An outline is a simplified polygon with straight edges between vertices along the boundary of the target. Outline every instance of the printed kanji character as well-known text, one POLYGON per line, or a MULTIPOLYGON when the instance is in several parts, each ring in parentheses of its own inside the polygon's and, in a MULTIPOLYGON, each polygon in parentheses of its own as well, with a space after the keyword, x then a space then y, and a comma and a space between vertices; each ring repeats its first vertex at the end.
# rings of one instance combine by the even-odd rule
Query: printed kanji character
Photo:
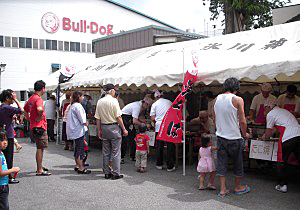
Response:
POLYGON ((108 71, 112 69, 118 65, 118 62, 117 64, 113 64, 104 70, 107 71, 108 71))
POLYGON ((209 45, 204 47, 202 50, 216 49, 219 49, 219 45, 220 46, 223 44, 215 43, 210 43, 209 45))
POLYGON ((176 104, 175 102, 173 106, 172 104, 173 109, 181 110, 180 109, 183 104, 183 102, 181 99, 179 102, 178 100, 176 104))
POLYGON ((98 71, 102 69, 102 68, 106 66, 107 65, 102 65, 98 66, 95 68, 91 70, 93 71, 98 71))
POLYGON ((238 43, 232 47, 226 50, 230 50, 236 48, 236 50, 241 50, 241 52, 245 52, 246 51, 250 48, 255 45, 254 43, 248 44, 244 44, 238 43))
POLYGON ((178 130, 180 130, 181 126, 180 128, 180 123, 174 124, 173 120, 171 123, 170 121, 170 123, 167 130, 167 134, 168 136, 177 137, 178 135, 178 130))
POLYGON ((265 50, 270 48, 273 49, 274 49, 283 45, 287 40, 288 39, 282 38, 278 41, 274 40, 270 41, 270 44, 264 45, 266 46, 263 48, 261 48, 265 50))
POLYGON ((132 61, 127 61, 129 62, 125 62, 118 67, 119 68, 123 67, 132 61))
POLYGON ((151 54, 151 55, 146 58, 148 58, 152 57, 159 53, 161 51, 158 51, 151 54))

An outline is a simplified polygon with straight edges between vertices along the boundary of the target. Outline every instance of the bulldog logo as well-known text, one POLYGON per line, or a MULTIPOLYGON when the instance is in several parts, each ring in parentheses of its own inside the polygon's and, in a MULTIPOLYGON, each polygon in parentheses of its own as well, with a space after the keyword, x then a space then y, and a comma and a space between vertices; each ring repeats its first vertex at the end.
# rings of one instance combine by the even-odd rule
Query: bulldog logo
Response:
POLYGON ((50 12, 49 12, 45 14, 44 14, 41 20, 41 23, 44 30, 49 33, 54 33, 58 31, 59 27, 60 24, 59 19, 56 15, 50 12))

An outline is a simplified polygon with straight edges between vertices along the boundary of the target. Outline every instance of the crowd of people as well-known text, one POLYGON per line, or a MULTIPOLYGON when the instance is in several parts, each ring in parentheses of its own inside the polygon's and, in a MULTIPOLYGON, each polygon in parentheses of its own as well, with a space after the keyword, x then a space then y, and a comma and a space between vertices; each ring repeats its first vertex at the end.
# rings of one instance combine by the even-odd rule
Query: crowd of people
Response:
MULTIPOLYGON (((2 91, 0 98, 1 103, 0 108, 0 147, 2 151, 0 155, 2 166, 0 170, 0 178, 1 196, 0 209, 7 209, 8 184, 18 183, 14 175, 21 169, 13 167, 14 141, 14 116, 24 114, 25 118, 29 121, 32 141, 36 143, 36 176, 51 176, 50 171, 43 165, 44 151, 48 146, 48 141, 55 141, 54 128, 57 113, 63 118, 62 131, 62 138, 65 142, 64 149, 74 151, 74 158, 75 162, 74 171, 79 174, 88 174, 92 172, 87 169, 87 156, 88 118, 96 118, 97 135, 102 141, 103 167, 104 178, 114 180, 123 178, 121 171, 121 164, 125 164, 125 157, 129 147, 130 160, 134 161, 138 172, 143 173, 147 171, 147 156, 150 150, 149 145, 150 140, 146 133, 152 126, 157 135, 164 117, 166 113, 172 104, 161 91, 156 90, 151 96, 147 95, 141 100, 130 103, 120 108, 120 101, 118 88, 112 84, 103 85, 103 93, 97 103, 94 116, 89 95, 85 95, 80 91, 66 92, 66 99, 62 101, 59 112, 56 111, 55 99, 53 95, 44 103, 42 96, 46 93, 44 81, 40 80, 34 83, 35 92, 28 100, 23 108, 17 98, 15 93, 10 89, 2 91), (140 114, 148 111, 149 119, 140 118, 140 114), (10 106, 16 102, 17 108, 10 106)), ((252 138, 246 125, 250 122, 267 125, 265 132, 259 139, 268 139, 275 134, 273 127, 277 127, 280 134, 278 164, 277 170, 278 182, 275 189, 281 192, 287 192, 287 185, 286 168, 291 152, 300 163, 300 127, 296 117, 300 116, 300 102, 295 85, 289 85, 285 94, 281 95, 277 98, 271 94, 272 86, 267 83, 262 84, 261 93, 253 98, 248 117, 246 117, 243 98, 237 95, 240 87, 239 81, 234 78, 228 78, 224 83, 224 92, 215 98, 209 96, 208 109, 199 111, 199 116, 191 120, 188 124, 187 128, 194 131, 194 140, 198 139, 199 146, 197 170, 200 174, 199 190, 207 189, 212 190, 216 189, 214 182, 215 174, 220 178, 220 190, 217 196, 224 197, 229 193, 226 183, 227 168, 229 159, 233 159, 233 171, 235 178, 234 193, 240 195, 251 191, 250 186, 241 184, 241 180, 244 174, 243 167, 243 157, 244 141, 252 138), (216 134, 217 140, 217 145, 212 145, 211 138, 208 134, 216 134), (208 185, 205 186, 205 175, 209 175, 208 185), (215 165, 213 154, 217 150, 217 160, 215 165)), ((155 144, 156 150, 156 168, 162 171, 164 163, 164 148, 167 147, 166 163, 168 172, 175 171, 175 147, 174 143, 157 140, 155 144)))

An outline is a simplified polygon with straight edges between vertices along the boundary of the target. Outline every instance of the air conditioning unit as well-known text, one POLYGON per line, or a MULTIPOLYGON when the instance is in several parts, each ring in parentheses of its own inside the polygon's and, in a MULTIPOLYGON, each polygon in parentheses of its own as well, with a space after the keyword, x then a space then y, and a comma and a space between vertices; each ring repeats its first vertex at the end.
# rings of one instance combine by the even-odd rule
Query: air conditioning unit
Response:
POLYGON ((51 65, 52 69, 52 73, 53 73, 60 69, 61 68, 61 64, 56 64, 52 63, 51 65))

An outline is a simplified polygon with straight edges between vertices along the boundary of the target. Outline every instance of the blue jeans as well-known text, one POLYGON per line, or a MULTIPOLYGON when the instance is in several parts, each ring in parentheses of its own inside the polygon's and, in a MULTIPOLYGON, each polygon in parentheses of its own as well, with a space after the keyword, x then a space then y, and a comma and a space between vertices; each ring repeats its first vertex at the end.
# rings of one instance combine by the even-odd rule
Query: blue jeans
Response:
POLYGON ((9 189, 8 185, 0 185, 0 209, 3 210, 9 210, 9 203, 8 201, 9 189))

